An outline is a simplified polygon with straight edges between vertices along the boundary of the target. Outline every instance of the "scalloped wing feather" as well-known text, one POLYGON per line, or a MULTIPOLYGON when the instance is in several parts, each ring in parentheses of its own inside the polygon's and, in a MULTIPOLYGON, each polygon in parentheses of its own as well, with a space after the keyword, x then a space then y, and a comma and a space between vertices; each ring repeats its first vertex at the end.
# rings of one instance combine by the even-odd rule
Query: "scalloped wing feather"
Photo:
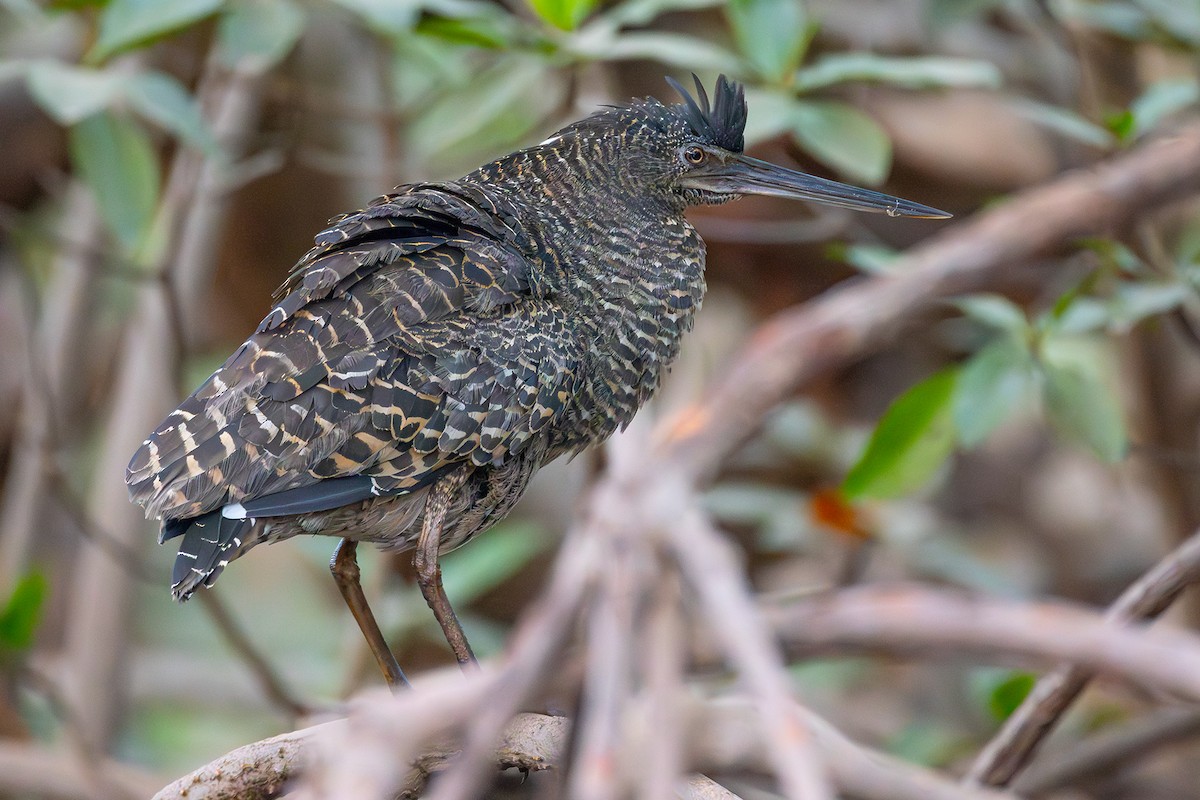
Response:
POLYGON ((478 191, 424 186, 380 199, 366 210, 337 220, 288 278, 283 295, 253 335, 145 441, 126 470, 131 496, 154 517, 195 517, 219 506, 349 475, 375 476, 387 491, 403 491, 450 462, 496 463, 524 447, 530 436, 563 408, 571 394, 578 355, 562 354, 563 342, 537 332, 562 328, 561 311, 536 296, 535 274, 508 233, 511 229, 490 199, 478 191))

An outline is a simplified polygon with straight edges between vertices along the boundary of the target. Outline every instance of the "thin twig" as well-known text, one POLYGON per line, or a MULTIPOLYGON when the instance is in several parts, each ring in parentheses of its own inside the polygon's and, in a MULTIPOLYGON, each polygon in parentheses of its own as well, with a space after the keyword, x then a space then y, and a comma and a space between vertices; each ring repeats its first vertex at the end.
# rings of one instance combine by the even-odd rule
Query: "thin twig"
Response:
MULTIPOLYGON (((964 780, 983 785, 1004 786, 1026 765, 1058 721, 1094 676, 1093 671, 1066 663, 1040 679, 1026 698, 976 758, 964 780)), ((1198 531, 1130 586, 1112 605, 1105 616, 1110 623, 1120 624, 1155 618, 1171 604, 1187 586, 1200 578, 1200 531, 1198 531)))
POLYGON ((1031 768, 1015 782, 1016 789, 1023 797, 1037 797, 1128 767, 1138 759, 1146 756, 1165 746, 1200 736, 1200 709, 1167 709, 1158 712, 1145 719, 1135 721, 1106 734, 1101 734, 1065 752, 1056 753, 1054 758, 1031 768))
MULTIPOLYGON (((1016 800, 1012 794, 995 789, 964 786, 933 771, 855 743, 819 716, 791 702, 791 706, 813 733, 818 747, 839 792, 857 800, 1016 800)), ((739 698, 692 704, 688 710, 686 751, 690 760, 688 768, 728 771, 769 772, 768 749, 755 707, 739 698)))
POLYGON ((312 713, 312 707, 296 699, 282 678, 234 618, 218 595, 213 592, 199 592, 198 597, 215 626, 235 653, 253 674, 267 699, 294 720, 312 713))

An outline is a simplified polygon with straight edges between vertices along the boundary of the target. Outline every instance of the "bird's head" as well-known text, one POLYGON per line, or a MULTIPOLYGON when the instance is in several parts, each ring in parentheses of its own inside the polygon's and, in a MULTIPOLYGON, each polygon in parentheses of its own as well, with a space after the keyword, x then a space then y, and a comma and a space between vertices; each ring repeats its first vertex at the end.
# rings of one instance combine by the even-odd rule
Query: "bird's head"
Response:
POLYGON ((681 95, 683 102, 670 106, 651 98, 604 111, 561 132, 547 142, 554 142, 568 133, 596 136, 602 133, 619 138, 614 154, 623 161, 623 171, 641 186, 655 186, 688 205, 717 204, 748 194, 784 197, 897 216, 944 218, 952 215, 931 207, 873 191, 828 180, 750 157, 743 154, 747 107, 742 85, 721 75, 717 80, 712 102, 698 78, 693 75, 698 95, 694 97, 676 81, 668 77, 669 84, 681 95))

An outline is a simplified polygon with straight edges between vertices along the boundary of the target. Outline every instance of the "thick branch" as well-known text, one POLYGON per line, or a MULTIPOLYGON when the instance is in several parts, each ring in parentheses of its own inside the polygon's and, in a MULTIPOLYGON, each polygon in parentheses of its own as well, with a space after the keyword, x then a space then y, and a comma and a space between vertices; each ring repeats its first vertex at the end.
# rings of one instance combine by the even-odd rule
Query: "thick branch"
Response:
MULTIPOLYGON (((243 746, 163 788, 153 800, 265 800, 275 795, 281 785, 309 762, 310 747, 320 747, 320 740, 342 739, 352 726, 382 722, 382 715, 371 713, 372 720, 353 719, 330 722, 243 746)), ((851 796, 872 800, 1014 800, 1011 795, 990 789, 961 786, 933 772, 854 744, 821 718, 799 710, 806 726, 813 732, 819 749, 839 787, 851 796)), ((772 769, 757 709, 744 701, 693 703, 686 713, 688 735, 686 760, 691 770, 702 767, 767 773, 772 769)), ((517 768, 535 771, 559 767, 567 745, 570 723, 566 718, 520 713, 508 724, 491 756, 493 768, 517 768)), ((432 772, 440 770, 460 752, 457 741, 427 744, 397 789, 398 797, 416 798, 432 772)), ((695 774, 684 782, 677 793, 686 800, 705 798, 732 798, 731 793, 695 774)), ((371 769, 348 749, 340 754, 362 768, 371 769)), ((404 698, 389 698, 379 701, 386 705, 404 705, 404 698)), ((367 760, 376 763, 385 754, 373 752, 367 760)), ((316 796, 301 789, 296 798, 316 796)))
POLYGON ((803 653, 880 652, 923 656, 958 652, 981 653, 1005 660, 1070 661, 1095 672, 1121 677, 1151 689, 1164 690, 1193 701, 1200 701, 1200 637, 1179 630, 1118 628, 1101 615, 1063 602, 1011 602, 913 586, 854 588, 767 610, 782 640, 794 651, 803 653))

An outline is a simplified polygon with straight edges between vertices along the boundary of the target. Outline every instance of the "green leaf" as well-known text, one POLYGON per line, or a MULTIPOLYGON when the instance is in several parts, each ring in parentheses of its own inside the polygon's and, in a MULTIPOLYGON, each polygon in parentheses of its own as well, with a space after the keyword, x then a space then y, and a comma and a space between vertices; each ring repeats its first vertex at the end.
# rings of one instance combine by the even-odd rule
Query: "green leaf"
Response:
POLYGON ((62 125, 71 125, 106 108, 120 95, 125 77, 114 72, 75 66, 52 60, 39 60, 28 65, 26 74, 29 91, 40 107, 62 125))
POLYGON ((1019 405, 1031 386, 1033 361, 1030 353, 1018 340, 1005 335, 987 345, 966 362, 959 376, 953 402, 953 416, 959 439, 964 446, 972 447, 980 443, 1019 405))
POLYGON ((138 74, 127 80, 125 95, 132 108, 148 120, 177 135, 186 142, 211 155, 220 153, 219 145, 203 116, 198 104, 179 81, 171 76, 160 72, 150 71, 138 74))
POLYGON ((1200 46, 1200 7, 1194 2, 1181 2, 1177 0, 1137 0, 1137 4, 1152 17, 1154 23, 1179 42, 1193 48, 1200 46))
POLYGON ((1156 316, 1178 307, 1192 293, 1188 287, 1179 283, 1139 283, 1123 282, 1116 287, 1110 306, 1110 328, 1119 333, 1126 332, 1148 317, 1156 316))
POLYGON ((746 100, 750 111, 744 133, 747 147, 790 131, 794 125, 796 100, 791 94, 780 90, 752 87, 746 87, 746 100))
POLYGON ((664 13, 683 11, 692 11, 721 6, 725 0, 627 0, 612 7, 596 18, 595 22, 599 22, 612 30, 630 26, 646 26, 664 13))
POLYGON ((417 0, 333 0, 337 5, 346 9, 360 18, 367 28, 381 35, 395 37, 408 33, 413 29, 422 11, 422 3, 417 0))
POLYGON ((447 42, 489 49, 504 49, 513 43, 516 32, 511 24, 504 24, 508 21, 491 16, 463 17, 425 16, 416 27, 417 32, 423 35, 435 37, 447 42))
POLYGON ((13 59, 11 60, 0 60, 0 85, 9 80, 26 79, 30 68, 34 62, 21 59, 13 59))
POLYGON ((1104 267, 1137 277, 1152 274, 1145 262, 1128 246, 1116 240, 1102 237, 1088 237, 1078 241, 1077 245, 1096 254, 1104 267))
POLYGON ((740 51, 756 72, 769 81, 781 82, 799 65, 814 31, 801 0, 730 0, 725 7, 727 18, 740 51))
POLYGON ((1127 39, 1140 40, 1150 38, 1152 31, 1147 15, 1133 4, 1124 2, 1093 2, 1089 0, 1060 0, 1055 6, 1056 15, 1127 39))
POLYGON ((967 674, 966 687, 971 704, 984 710, 996 721, 1001 722, 1010 717, 1028 695, 1036 682, 1036 675, 1019 670, 995 667, 972 668, 967 674))
POLYGON ((1131 135, 1135 137, 1143 135, 1154 128, 1164 119, 1179 111, 1195 104, 1200 98, 1200 87, 1195 78, 1189 78, 1161 80, 1155 83, 1136 99, 1129 109, 1133 120, 1131 135))
POLYGON ((1094 297, 1076 297, 1063 307, 1062 312, 1040 320, 1042 328, 1055 334, 1081 334, 1104 330, 1110 326, 1110 305, 1094 297))
POLYGON ((890 171, 892 159, 891 142, 886 132, 871 118, 849 105, 830 101, 801 101, 795 105, 792 132, 796 139, 816 158, 850 179, 872 185, 881 183, 890 171))
POLYGON ((1030 672, 1013 671, 993 686, 988 696, 988 710, 997 721, 1004 721, 1017 709, 1029 694, 1035 684, 1037 678, 1030 672))
POLYGON ((32 24, 46 21, 46 16, 34 0, 0 0, 0 8, 17 17, 20 22, 27 24, 32 24))
POLYGON ((793 86, 798 91, 807 92, 846 82, 874 82, 916 89, 956 87, 997 88, 1002 84, 1002 74, 994 64, 982 60, 945 57, 888 57, 865 53, 837 53, 823 56, 813 64, 801 69, 796 73, 793 86))
POLYGON ((971 319, 996 330, 1010 334, 1019 339, 1027 337, 1031 327, 1024 311, 1014 303, 1001 295, 986 293, 977 293, 953 299, 952 303, 971 319))
POLYGON ((1124 110, 1108 115, 1105 119, 1105 125, 1112 133, 1118 141, 1126 142, 1132 138, 1136 129, 1136 120, 1131 110, 1124 110))
POLYGON ((223 0, 111 0, 100 14, 98 40, 88 56, 89 61, 103 60, 118 52, 149 43, 178 31, 215 13, 222 6, 223 0))
POLYGON ((980 16, 996 7, 1006 4, 1007 0, 931 0, 926 6, 925 18, 928 24, 943 29, 980 16))
POLYGON ((597 0, 527 0, 530 6, 542 20, 557 28, 567 31, 575 30, 597 4, 597 0))
POLYGON ((514 55, 491 69, 477 74, 463 86, 450 90, 443 88, 408 129, 414 149, 421 157, 431 159, 445 158, 450 154, 459 157, 473 146, 493 151, 508 145, 515 139, 526 135, 556 101, 561 89, 547 69, 545 59, 514 55))
POLYGON ((1117 141, 1112 132, 1069 109, 1020 97, 1008 99, 1007 105, 1020 115, 1033 122, 1070 139, 1099 148, 1109 148, 1115 145, 1117 141))
POLYGON ((951 410, 958 374, 956 367, 938 373, 913 387, 894 401, 882 417, 859 460, 851 469, 841 488, 848 499, 891 498, 906 494, 922 486, 944 462, 954 448, 955 434, 951 410))
POLYGON ((735 72, 739 65, 737 57, 721 46, 703 39, 683 34, 649 31, 622 34, 614 39, 603 39, 599 37, 584 37, 570 41, 567 46, 573 53, 588 59, 608 62, 630 60, 649 60, 683 69, 704 71, 735 72))
POLYGON ((1091 372, 1072 364, 1062 365, 1044 359, 1042 363, 1044 403, 1051 422, 1067 437, 1084 445, 1102 459, 1113 462, 1120 460, 1126 452, 1127 444, 1124 422, 1118 401, 1108 384, 1091 372))
POLYGON ((952 762, 956 757, 960 757, 964 748, 964 742, 944 726, 929 721, 917 720, 910 723, 886 741, 886 749, 893 755, 905 761, 929 767, 940 767, 952 762))
POLYGON ((22 651, 31 647, 41 616, 41 612, 47 592, 47 581, 41 573, 31 572, 19 579, 0 615, 0 651, 22 651))
POLYGON ((92 116, 72 127, 69 133, 69 148, 76 172, 81 175, 94 194, 103 217, 128 254, 136 251, 151 227, 156 208, 159 188, 159 169, 156 155, 144 132, 134 121, 106 112, 92 116))
POLYGON ((244 0, 234 5, 219 21, 217 39, 218 55, 224 64, 231 68, 246 64, 263 71, 274 66, 290 53, 304 30, 306 13, 289 0, 244 0))

